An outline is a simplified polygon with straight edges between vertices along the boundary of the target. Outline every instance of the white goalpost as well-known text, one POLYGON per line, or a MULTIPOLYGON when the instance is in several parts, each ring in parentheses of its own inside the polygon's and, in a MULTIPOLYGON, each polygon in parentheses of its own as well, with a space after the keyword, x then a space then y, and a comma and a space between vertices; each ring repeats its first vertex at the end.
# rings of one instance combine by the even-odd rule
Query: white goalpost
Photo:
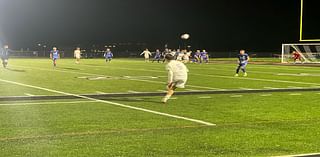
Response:
POLYGON ((295 51, 299 53, 302 59, 302 63, 320 63, 320 43, 297 43, 293 44, 282 44, 282 49, 281 62, 284 63, 292 63, 294 62, 292 53, 295 51))

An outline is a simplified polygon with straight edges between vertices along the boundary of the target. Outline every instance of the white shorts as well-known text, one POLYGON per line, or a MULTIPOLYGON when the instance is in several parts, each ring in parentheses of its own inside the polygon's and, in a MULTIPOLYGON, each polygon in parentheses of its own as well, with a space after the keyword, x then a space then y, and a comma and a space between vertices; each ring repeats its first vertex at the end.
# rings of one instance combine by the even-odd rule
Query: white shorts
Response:
POLYGON ((81 55, 76 55, 75 57, 76 59, 80 59, 81 57, 81 55))
POLYGON ((173 81, 173 86, 177 88, 185 88, 185 83, 186 85, 187 80, 176 80, 178 81, 173 81))

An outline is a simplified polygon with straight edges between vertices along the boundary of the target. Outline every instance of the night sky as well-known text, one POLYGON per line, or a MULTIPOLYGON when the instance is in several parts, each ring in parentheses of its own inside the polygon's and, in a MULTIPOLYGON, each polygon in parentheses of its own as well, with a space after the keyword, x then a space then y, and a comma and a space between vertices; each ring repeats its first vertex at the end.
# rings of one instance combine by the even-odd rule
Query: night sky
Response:
MULTIPOLYGON (((111 43, 114 42, 142 42, 147 43, 150 48, 158 47, 162 49, 167 42, 170 47, 176 48, 181 42, 179 36, 186 32, 191 34, 190 44, 195 48, 203 48, 213 51, 231 51, 241 49, 247 49, 253 51, 278 51, 281 47, 281 43, 298 42, 299 36, 300 1, 296 0, 270 0, 266 1, 256 0, 0 0, 0 36, 2 44, 6 43, 15 48, 27 47, 31 47, 39 42, 44 42, 50 45, 58 45, 70 46, 111 43)), ((316 31, 318 27, 311 25, 309 32, 316 31)), ((309 8, 317 6, 309 5, 309 8)), ((308 10, 318 10, 316 8, 308 10)))

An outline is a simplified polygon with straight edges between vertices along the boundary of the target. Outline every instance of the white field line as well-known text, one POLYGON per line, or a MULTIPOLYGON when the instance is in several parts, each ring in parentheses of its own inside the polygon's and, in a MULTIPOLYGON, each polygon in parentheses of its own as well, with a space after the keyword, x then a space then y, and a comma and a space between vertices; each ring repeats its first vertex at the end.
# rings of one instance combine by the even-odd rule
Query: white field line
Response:
POLYGON ((271 94, 263 94, 259 96, 266 97, 272 96, 272 94, 271 94))
POLYGON ((200 90, 190 89, 184 89, 187 91, 198 91, 200 90))
POLYGON ((23 93, 27 96, 35 96, 35 95, 28 93, 23 93))
MULTIPOLYGON (((91 73, 78 72, 63 70, 53 70, 41 68, 26 67, 22 66, 13 66, 16 67, 28 69, 31 69, 45 71, 53 71, 65 73, 69 73, 85 75, 96 76, 106 76, 106 75, 91 73)), ((161 84, 167 84, 162 82, 156 81, 146 80, 142 79, 126 78, 126 80, 136 81, 145 82, 161 84)), ((223 89, 208 87, 192 85, 186 85, 187 87, 191 87, 204 89, 217 90, 223 90, 223 89)), ((165 72, 163 71, 157 71, 160 72, 165 72)))
POLYGON ((236 98, 243 97, 243 95, 232 95, 229 97, 236 98))
POLYGON ((303 94, 300 93, 292 93, 288 95, 292 96, 299 96, 303 94))
POLYGON ((98 94, 107 94, 105 92, 97 91, 95 92, 98 94))
MULTIPOLYGON (((311 85, 320 86, 320 84, 318 83, 303 82, 293 81, 280 80, 268 79, 251 78, 249 77, 241 77, 225 76, 219 75, 205 74, 189 73, 189 75, 205 76, 210 77, 220 78, 233 79, 249 80, 253 81, 270 82, 283 83, 296 84, 311 85)), ((164 71, 155 70, 145 69, 139 69, 127 68, 109 67, 110 68, 121 69, 125 70, 140 71, 160 72, 166 72, 164 71)))
POLYGON ((70 93, 60 91, 46 88, 37 86, 30 85, 12 81, 0 79, 1 82, 3 82, 21 86, 26 87, 42 90, 60 94, 72 96, 85 99, 96 102, 108 104, 121 107, 145 112, 163 116, 177 119, 181 119, 183 120, 201 124, 209 126, 215 126, 216 124, 200 120, 190 118, 176 115, 165 113, 160 112, 142 108, 126 105, 114 102, 103 100, 97 99, 70 93))
POLYGON ((201 97, 197 97, 200 99, 209 99, 213 97, 210 96, 205 96, 201 97))
POLYGON ((269 87, 263 87, 266 89, 281 89, 281 88, 269 87))
POLYGON ((168 91, 164 90, 157 90, 157 92, 162 92, 166 93, 168 91))
POLYGON ((97 102, 95 101, 72 101, 70 102, 45 102, 29 103, 14 103, 0 104, 0 106, 19 106, 34 105, 39 105, 54 104, 77 104, 84 103, 88 103, 97 102))
POLYGON ((140 93, 142 92, 132 91, 134 90, 129 90, 128 93, 140 93))
POLYGON ((316 155, 319 155, 320 157, 320 153, 311 153, 309 154, 301 154, 291 155, 277 156, 272 156, 275 157, 303 157, 312 156, 316 157, 316 155))
MULTIPOLYGON (((304 71, 316 72, 320 72, 320 70, 314 69, 316 68, 308 67, 299 67, 295 66, 297 67, 291 66, 278 66, 278 67, 267 65, 263 66, 265 65, 257 65, 253 66, 250 66, 250 69, 274 69, 278 70, 293 71, 302 71, 306 72, 304 71)), ((235 66, 221 66, 224 67, 228 68, 232 68, 235 66)))
POLYGON ((254 89, 248 88, 244 88, 240 87, 239 89, 244 90, 256 90, 254 89))

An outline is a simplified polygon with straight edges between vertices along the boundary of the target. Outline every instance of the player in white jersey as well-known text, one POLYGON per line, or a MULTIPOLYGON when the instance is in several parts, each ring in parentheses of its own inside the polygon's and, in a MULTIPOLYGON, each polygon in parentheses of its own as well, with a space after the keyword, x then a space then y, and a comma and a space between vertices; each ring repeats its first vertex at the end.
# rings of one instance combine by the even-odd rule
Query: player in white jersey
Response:
POLYGON ((151 56, 152 56, 151 52, 147 49, 145 49, 140 55, 140 56, 144 55, 145 61, 145 62, 149 62, 150 55, 151 56))
POLYGON ((166 95, 162 100, 163 103, 166 103, 171 97, 174 93, 174 91, 178 88, 185 88, 185 85, 188 79, 188 74, 189 70, 187 68, 184 64, 180 62, 175 60, 174 56, 170 54, 169 54, 165 56, 165 58, 168 63, 166 66, 166 70, 168 71, 168 81, 167 90, 168 90, 166 95))
POLYGON ((81 50, 78 46, 75 51, 74 49, 74 56, 76 59, 76 64, 79 64, 80 63, 81 55, 81 50))

